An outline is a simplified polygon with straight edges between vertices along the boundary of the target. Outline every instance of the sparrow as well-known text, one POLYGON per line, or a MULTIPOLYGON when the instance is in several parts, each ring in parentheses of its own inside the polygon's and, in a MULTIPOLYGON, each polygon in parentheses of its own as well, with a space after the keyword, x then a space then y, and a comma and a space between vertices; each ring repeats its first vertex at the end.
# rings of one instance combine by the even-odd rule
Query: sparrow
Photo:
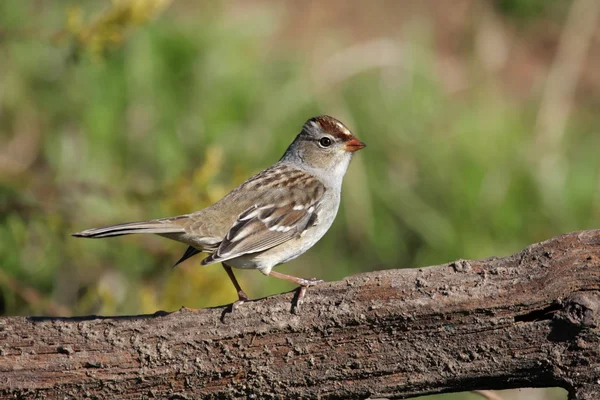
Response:
POLYGON ((337 119, 326 115, 321 115, 307 120, 299 133, 278 162, 250 178, 213 205, 190 214, 139 222, 132 222, 85 230, 72 235, 76 237, 102 238, 133 234, 154 234, 184 243, 189 246, 176 265, 201 252, 209 254, 200 264, 205 265, 221 263, 237 291, 238 299, 234 307, 249 299, 238 283, 232 269, 257 269, 264 275, 286 280, 300 285, 296 305, 301 303, 307 288, 323 281, 315 278, 305 279, 274 271, 273 267, 297 258, 316 244, 330 228, 336 216, 340 203, 342 182, 354 153, 367 145, 356 139, 347 127, 337 119))

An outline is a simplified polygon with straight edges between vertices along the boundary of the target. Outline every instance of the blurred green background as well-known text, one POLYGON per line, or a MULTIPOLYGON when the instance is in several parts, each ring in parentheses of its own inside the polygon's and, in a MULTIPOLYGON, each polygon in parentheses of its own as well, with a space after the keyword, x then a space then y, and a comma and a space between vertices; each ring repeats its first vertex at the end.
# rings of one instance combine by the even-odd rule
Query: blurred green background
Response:
MULTIPOLYGON (((327 113, 341 119, 369 147, 356 155, 344 183, 341 210, 331 231, 309 253, 277 269, 298 276, 336 280, 361 271, 428 266, 460 258, 472 259, 512 254, 531 244, 566 232, 600 227, 599 113, 600 34, 595 0, 397 1, 176 1, 163 0, 81 1, 30 1, 0 1, 0 315, 31 315, 130 314, 220 305, 236 301, 236 294, 221 266, 200 267, 197 256, 175 269, 170 268, 187 246, 156 237, 142 235, 100 240, 74 239, 69 234, 90 227, 183 214, 210 205, 252 174, 276 162, 308 117, 327 113)), ((244 290, 254 298, 293 289, 293 285, 250 271, 235 271, 244 290)))

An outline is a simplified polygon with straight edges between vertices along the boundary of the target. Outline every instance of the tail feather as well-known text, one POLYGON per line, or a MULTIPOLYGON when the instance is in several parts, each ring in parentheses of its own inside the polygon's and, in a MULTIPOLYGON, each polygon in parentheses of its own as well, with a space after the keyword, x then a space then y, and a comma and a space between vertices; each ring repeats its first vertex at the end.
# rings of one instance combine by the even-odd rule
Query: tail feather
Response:
POLYGON ((98 228, 93 228, 72 234, 72 236, 78 237, 95 238, 99 238, 112 237, 137 233, 152 234, 185 233, 185 229, 181 226, 167 220, 151 220, 153 221, 134 222, 121 224, 98 228))

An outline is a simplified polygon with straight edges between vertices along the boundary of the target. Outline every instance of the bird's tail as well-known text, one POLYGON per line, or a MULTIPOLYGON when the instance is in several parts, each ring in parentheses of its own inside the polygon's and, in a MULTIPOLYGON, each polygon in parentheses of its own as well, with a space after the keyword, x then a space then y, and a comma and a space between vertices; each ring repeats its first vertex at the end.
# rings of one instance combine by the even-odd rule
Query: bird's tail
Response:
POLYGON ((98 238, 112 237, 124 235, 141 233, 148 234, 156 234, 185 233, 185 230, 183 226, 178 224, 172 219, 161 219, 155 220, 126 223, 98 228, 93 228, 72 234, 73 237, 98 238))

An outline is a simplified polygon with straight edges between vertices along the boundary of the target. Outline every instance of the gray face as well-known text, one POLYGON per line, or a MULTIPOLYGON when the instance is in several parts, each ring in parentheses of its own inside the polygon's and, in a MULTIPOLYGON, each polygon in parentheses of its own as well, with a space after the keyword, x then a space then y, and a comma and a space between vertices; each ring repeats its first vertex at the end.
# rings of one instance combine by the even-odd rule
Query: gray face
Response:
POLYGON ((308 169, 325 178, 329 175, 335 175, 331 178, 337 179, 339 174, 343 175, 346 170, 354 152, 365 147, 364 143, 358 141, 346 127, 337 119, 327 116, 319 116, 308 120, 304 125, 302 130, 284 155, 283 160, 294 158, 308 169))

